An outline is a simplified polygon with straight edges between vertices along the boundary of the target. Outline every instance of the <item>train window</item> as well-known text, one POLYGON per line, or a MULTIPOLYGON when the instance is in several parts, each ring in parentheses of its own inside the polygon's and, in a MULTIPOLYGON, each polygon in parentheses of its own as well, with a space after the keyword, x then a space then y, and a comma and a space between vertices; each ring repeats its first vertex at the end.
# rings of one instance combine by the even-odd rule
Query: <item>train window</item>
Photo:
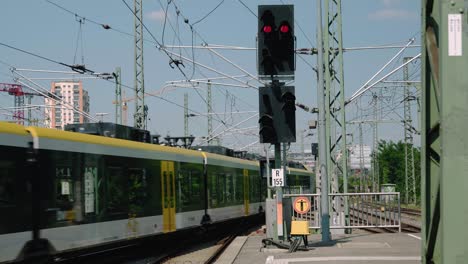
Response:
POLYGON ((111 216, 117 216, 122 214, 127 215, 128 213, 128 203, 127 186, 128 182, 125 176, 123 168, 119 167, 107 167, 106 184, 106 205, 105 203, 107 213, 111 216))
POLYGON ((192 187, 192 180, 193 182, 192 176, 192 172, 190 171, 180 171, 179 176, 178 187, 177 187, 179 195, 179 199, 181 207, 183 207, 179 209, 181 209, 189 206, 191 202, 192 192, 193 192, 192 187))
POLYGON ((225 202, 225 191, 226 193, 225 186, 226 188, 225 179, 225 175, 221 173, 220 173, 218 174, 217 175, 217 186, 216 190, 218 194, 218 196, 217 194, 219 204, 224 204, 225 202))
POLYGON ((250 186, 250 202, 258 202, 259 188, 259 184, 257 175, 255 175, 253 171, 249 171, 250 186))
MULTIPOLYGON (((62 211, 67 210, 71 210, 73 206, 73 184, 72 180, 71 175, 72 168, 68 167, 55 167, 55 194, 56 206, 62 211)), ((65 220, 65 218, 57 214, 57 220, 65 220)))
POLYGON ((180 205, 179 209, 183 210, 198 209, 200 204, 201 190, 201 175, 199 171, 192 170, 188 171, 181 171, 179 174, 178 189, 180 205))
POLYGON ((243 201, 243 177, 242 170, 238 170, 235 172, 237 172, 235 176, 235 199, 237 203, 242 203, 243 201))
POLYGON ((144 207, 145 202, 147 197, 147 181, 146 177, 147 177, 145 169, 137 168, 130 168, 128 171, 128 184, 129 188, 128 192, 129 210, 130 214, 142 215, 144 207))
POLYGON ((225 193, 226 203, 232 203, 234 200, 234 178, 232 174, 231 173, 227 173, 225 176, 226 182, 226 189, 225 193))
POLYGON ((218 177, 216 177, 216 173, 211 172, 215 170, 211 167, 208 169, 209 195, 210 199, 210 203, 211 207, 217 207, 218 205, 218 194, 217 190, 218 182, 218 177))
POLYGON ((7 207, 15 205, 14 198, 15 190, 14 186, 14 182, 15 169, 12 162, 5 161, 1 161, 0 164, 0 207, 7 207))
POLYGON ((177 188, 178 192, 179 204, 181 206, 177 207, 180 209, 186 206, 190 203, 190 198, 189 200, 190 194, 190 172, 180 170, 178 175, 177 188))

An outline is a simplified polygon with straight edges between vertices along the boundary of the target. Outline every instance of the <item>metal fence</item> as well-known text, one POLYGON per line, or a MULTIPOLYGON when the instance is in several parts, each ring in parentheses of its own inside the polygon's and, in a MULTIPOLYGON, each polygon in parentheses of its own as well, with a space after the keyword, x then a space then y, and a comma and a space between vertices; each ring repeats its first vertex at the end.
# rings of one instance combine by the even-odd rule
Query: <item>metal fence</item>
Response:
MULTIPOLYGON (((329 194, 330 212, 330 229, 336 229, 359 228, 397 228, 401 233, 401 221, 400 196, 400 192, 388 192, 384 193, 339 193, 329 194), (349 214, 346 218, 345 207, 346 202, 348 205, 348 210, 349 214)), ((321 229, 320 194, 285 194, 283 198, 291 198, 292 211, 292 220, 305 220, 309 222, 309 229, 321 229), (307 199, 309 203, 309 207, 307 211, 302 211, 298 207, 302 206, 303 199, 307 199)))

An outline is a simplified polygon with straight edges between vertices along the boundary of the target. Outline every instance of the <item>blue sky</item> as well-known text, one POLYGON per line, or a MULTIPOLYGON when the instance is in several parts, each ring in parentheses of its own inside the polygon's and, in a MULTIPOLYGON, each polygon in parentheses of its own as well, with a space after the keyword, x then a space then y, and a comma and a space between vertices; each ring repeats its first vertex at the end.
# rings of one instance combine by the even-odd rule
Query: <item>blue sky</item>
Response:
MULTIPOLYGON (((291 1, 259 1, 243 0, 248 9, 239 0, 226 0, 212 13, 193 27, 195 34, 191 32, 189 25, 203 17, 222 1, 218 0, 191 1, 187 0, 172 0, 167 9, 166 26, 164 27, 166 0, 143 0, 144 22, 160 43, 167 45, 199 45, 206 42, 209 46, 224 45, 254 48, 258 19, 249 11, 257 12, 257 4, 295 4, 297 48, 315 47, 316 13, 315 9, 316 1, 311 0, 291 1)), ((66 64, 73 64, 79 30, 79 24, 74 16, 43 0, 1 0, 0 21, 2 25, 1 43, 17 47, 66 64)), ((51 1, 87 19, 82 26, 82 44, 78 45, 75 62, 80 64, 82 57, 87 68, 97 72, 111 72, 119 65, 122 69, 122 83, 133 87, 134 79, 133 58, 134 54, 133 37, 111 30, 106 30, 91 21, 102 23, 124 32, 133 34, 133 16, 122 1, 112 0, 51 1)), ((416 44, 420 44, 420 0, 342 0, 344 48, 393 44, 402 46, 412 37, 416 37, 416 44)), ((162 135, 183 136, 183 93, 189 93, 189 108, 198 113, 207 113, 207 106, 201 96, 206 96, 206 85, 200 84, 197 89, 165 87, 164 92, 159 95, 168 101, 148 96, 145 101, 149 108, 148 129, 162 135)), ((396 53, 399 49, 346 52, 345 57, 345 94, 347 98, 363 84, 396 53)), ((155 47, 148 33, 144 31, 145 41, 145 91, 152 93, 161 92, 167 82, 186 78, 177 70, 169 67, 169 57, 155 47)), ((258 94, 256 89, 213 85, 214 112, 221 113, 235 111, 258 111, 258 94)), ((17 68, 40 69, 68 71, 65 67, 0 46, 0 82, 12 83, 13 79, 6 63, 17 68)), ((302 55, 297 57, 297 67, 295 84, 298 101, 313 107, 316 103, 316 78, 311 66, 316 67, 316 56, 302 55)), ((110 113, 103 120, 114 121, 114 84, 105 81, 88 79, 83 81, 91 97, 91 113, 110 113)), ((170 49, 227 75, 240 75, 245 74, 208 50, 170 49)), ((251 74, 256 75, 256 51, 217 50, 220 54, 251 74)), ((250 117, 251 114, 221 115, 215 116, 213 126, 219 132, 250 117), (217 119, 226 120, 222 125, 217 119)), ((258 132, 255 128, 249 135, 236 133, 222 138, 225 145, 236 143, 236 148, 250 144, 257 139, 258 132)), ((197 67, 194 73, 191 62, 185 62, 183 70, 186 76, 195 78, 220 77, 219 73, 197 67)), ((190 133, 198 137, 206 136, 206 117, 192 117, 189 122, 190 133)), ((382 138, 401 139, 403 134, 402 125, 382 125, 382 138)), ((314 115, 297 110, 297 131, 304 130, 308 120, 315 119, 314 115)), ((11 107, 14 99, 3 92, 0 96, 0 107, 11 107)), ((27 77, 47 77, 62 78, 67 76, 24 72, 27 77)), ((257 125, 257 118, 253 118, 236 128, 253 127, 257 125)), ((419 53, 419 49, 410 49, 401 56, 412 56, 419 53)), ((134 106, 129 103, 129 124, 133 123, 132 117, 134 106)), ((348 118, 355 119, 357 109, 349 109, 348 118)), ((51 80, 37 80, 44 87, 49 88, 51 80)), ((364 97, 361 108, 369 108, 368 98, 364 97)), ((124 88, 127 97, 133 97, 134 91, 124 88)), ((224 83, 242 84, 232 80, 220 80, 224 83)), ((259 86, 258 82, 250 80, 248 85, 259 86)), ((0 120, 8 119, 8 115, 0 114, 0 120)), ((390 114, 386 117, 397 119, 398 115, 390 114)), ((34 104, 43 104, 38 97, 34 104)), ((134 1, 126 0, 131 7, 134 1)), ((370 137, 368 126, 364 129, 370 137)), ((355 132, 355 128, 349 127, 350 131, 355 132)), ((401 78, 401 74, 394 79, 401 78)))

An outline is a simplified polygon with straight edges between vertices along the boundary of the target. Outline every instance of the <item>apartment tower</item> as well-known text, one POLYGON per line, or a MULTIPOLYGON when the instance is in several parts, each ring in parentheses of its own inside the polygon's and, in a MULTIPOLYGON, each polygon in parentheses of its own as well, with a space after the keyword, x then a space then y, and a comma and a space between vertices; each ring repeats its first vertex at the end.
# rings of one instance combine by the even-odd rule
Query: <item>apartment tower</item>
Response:
POLYGON ((62 129, 63 130, 66 124, 83 123, 89 122, 89 120, 83 113, 89 114, 90 109, 88 92, 83 89, 82 81, 63 81, 61 82, 52 82, 51 87, 51 92, 63 100, 60 102, 47 98, 45 99, 46 109, 45 113, 47 117, 46 126, 50 128, 62 129))

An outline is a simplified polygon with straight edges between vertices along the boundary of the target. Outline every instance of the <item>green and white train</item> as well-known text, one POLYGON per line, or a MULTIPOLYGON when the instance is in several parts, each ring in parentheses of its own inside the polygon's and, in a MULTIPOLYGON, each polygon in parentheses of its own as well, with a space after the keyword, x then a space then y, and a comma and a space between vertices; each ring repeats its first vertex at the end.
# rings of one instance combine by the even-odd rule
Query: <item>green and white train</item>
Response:
MULTIPOLYGON (((0 122, 0 262, 14 260, 26 243, 39 234, 36 229, 40 229, 40 238, 49 241, 56 251, 60 252, 112 242, 168 233, 234 218, 239 218, 257 214, 263 210, 267 187, 266 178, 260 176, 260 162, 229 157, 211 153, 126 140, 36 127, 27 127, 0 122)), ((288 185, 301 185, 307 188, 313 174, 305 169, 291 168, 288 172, 288 185)))

